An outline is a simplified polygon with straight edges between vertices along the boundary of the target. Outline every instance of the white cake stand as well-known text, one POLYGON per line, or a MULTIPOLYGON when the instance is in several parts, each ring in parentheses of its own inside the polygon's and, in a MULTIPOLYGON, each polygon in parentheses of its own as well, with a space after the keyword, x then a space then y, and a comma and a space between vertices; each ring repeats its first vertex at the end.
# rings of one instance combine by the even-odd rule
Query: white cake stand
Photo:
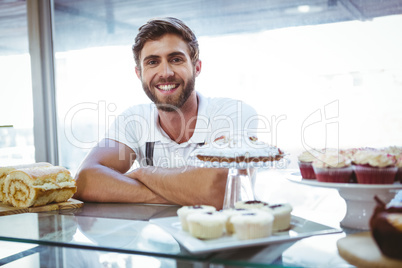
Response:
POLYGON ((254 169, 261 168, 266 168, 264 169, 273 168, 286 168, 288 164, 289 160, 285 157, 278 161, 254 162, 248 162, 250 163, 242 162, 218 162, 202 161, 195 157, 193 160, 196 166, 210 168, 212 167, 217 168, 229 168, 224 199, 223 208, 224 209, 234 208, 236 203, 240 201, 248 201, 255 200, 255 196, 252 181, 252 174, 254 171, 254 169))
POLYGON ((292 175, 288 179, 293 182, 316 187, 333 188, 338 190, 340 196, 345 200, 347 209, 345 216, 340 223, 342 227, 364 230, 370 230, 369 222, 374 210, 376 203, 373 196, 377 195, 383 202, 388 203, 393 199, 398 191, 402 189, 402 185, 398 182, 393 184, 369 184, 347 183, 333 183, 319 182, 315 180, 308 179, 304 179, 299 175, 292 175))

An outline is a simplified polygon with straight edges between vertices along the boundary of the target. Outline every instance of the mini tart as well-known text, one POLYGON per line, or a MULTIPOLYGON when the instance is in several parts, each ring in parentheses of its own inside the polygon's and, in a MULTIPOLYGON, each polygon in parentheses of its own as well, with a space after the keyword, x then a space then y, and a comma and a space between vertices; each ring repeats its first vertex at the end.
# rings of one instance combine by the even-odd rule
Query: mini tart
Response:
POLYGON ((189 229, 189 233, 194 237, 201 239, 213 239, 221 237, 224 233, 227 216, 219 212, 206 212, 202 213, 195 213, 188 215, 187 220, 188 225, 189 229))
POLYGON ((177 214, 180 220, 182 228, 184 231, 188 231, 189 230, 188 227, 187 219, 188 215, 195 213, 211 212, 215 212, 216 210, 216 208, 212 206, 202 205, 196 205, 192 206, 184 206, 182 207, 177 210, 177 214))
POLYGON ((274 220, 272 230, 274 232, 280 231, 284 231, 290 229, 291 225, 291 213, 293 209, 291 205, 288 203, 280 203, 278 204, 274 204, 270 205, 267 207, 263 207, 262 210, 266 210, 274 216, 274 220))
POLYGON ((230 221, 233 216, 241 214, 245 212, 249 212, 253 210, 242 208, 232 208, 228 209, 225 209, 220 212, 227 216, 227 219, 225 227, 226 229, 226 233, 228 234, 232 234, 234 233, 234 229, 233 225, 230 221))
POLYGON ((247 209, 258 209, 267 206, 269 206, 269 204, 265 202, 257 200, 250 200, 246 201, 239 201, 235 203, 235 208, 238 209, 242 209, 240 208, 247 209))
POLYGON ((272 229, 274 218, 273 214, 260 210, 262 211, 257 211, 247 212, 236 215, 231 218, 231 223, 233 224, 235 231, 235 236, 240 240, 244 240, 262 238, 269 237, 272 233, 272 229))

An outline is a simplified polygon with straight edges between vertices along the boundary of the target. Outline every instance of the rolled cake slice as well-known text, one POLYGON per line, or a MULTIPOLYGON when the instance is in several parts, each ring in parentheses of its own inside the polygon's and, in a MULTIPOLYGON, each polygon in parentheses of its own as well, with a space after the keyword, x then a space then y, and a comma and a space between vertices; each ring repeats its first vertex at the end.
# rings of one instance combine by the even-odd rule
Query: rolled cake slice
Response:
POLYGON ((73 196, 77 189, 75 182, 68 170, 63 167, 57 166, 49 166, 51 167, 21 169, 10 172, 5 181, 4 186, 4 192, 6 195, 6 202, 12 206, 26 208, 28 207, 45 205, 54 202, 62 202, 66 201, 73 196))
POLYGON ((5 197, 5 193, 3 192, 3 188, 5 180, 7 176, 10 172, 18 169, 29 168, 34 168, 47 167, 52 166, 52 164, 45 162, 38 162, 40 163, 35 163, 22 165, 10 166, 0 167, 0 201, 3 201, 5 197))

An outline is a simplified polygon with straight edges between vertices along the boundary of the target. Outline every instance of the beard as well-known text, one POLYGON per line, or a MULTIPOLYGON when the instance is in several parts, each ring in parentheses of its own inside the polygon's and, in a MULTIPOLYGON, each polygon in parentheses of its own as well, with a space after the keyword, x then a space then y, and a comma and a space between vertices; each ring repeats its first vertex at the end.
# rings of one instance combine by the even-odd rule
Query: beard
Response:
MULTIPOLYGON (((176 111, 181 108, 188 99, 194 90, 195 84, 195 76, 194 74, 191 78, 186 81, 185 85, 186 85, 181 93, 178 97, 172 96, 167 97, 164 101, 160 99, 156 96, 155 91, 151 91, 148 85, 143 81, 142 82, 143 89, 146 94, 152 102, 156 105, 157 109, 163 111, 167 112, 171 112, 176 111)), ((167 81, 170 82, 172 81, 167 81)))

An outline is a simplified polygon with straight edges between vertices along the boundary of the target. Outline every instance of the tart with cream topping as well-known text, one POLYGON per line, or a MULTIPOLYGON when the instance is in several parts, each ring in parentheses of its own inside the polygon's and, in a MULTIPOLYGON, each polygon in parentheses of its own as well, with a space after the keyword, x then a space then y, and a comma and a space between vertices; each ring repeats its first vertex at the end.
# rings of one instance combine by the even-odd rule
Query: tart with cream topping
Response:
POLYGON ((225 136, 220 137, 210 144, 206 144, 195 150, 193 154, 201 161, 214 162, 227 162, 229 163, 234 162, 238 163, 243 162, 247 163, 254 162, 260 162, 277 161, 283 158, 284 154, 279 148, 272 146, 260 141, 254 136, 250 137, 241 135, 235 135, 234 138, 229 138, 225 136))

